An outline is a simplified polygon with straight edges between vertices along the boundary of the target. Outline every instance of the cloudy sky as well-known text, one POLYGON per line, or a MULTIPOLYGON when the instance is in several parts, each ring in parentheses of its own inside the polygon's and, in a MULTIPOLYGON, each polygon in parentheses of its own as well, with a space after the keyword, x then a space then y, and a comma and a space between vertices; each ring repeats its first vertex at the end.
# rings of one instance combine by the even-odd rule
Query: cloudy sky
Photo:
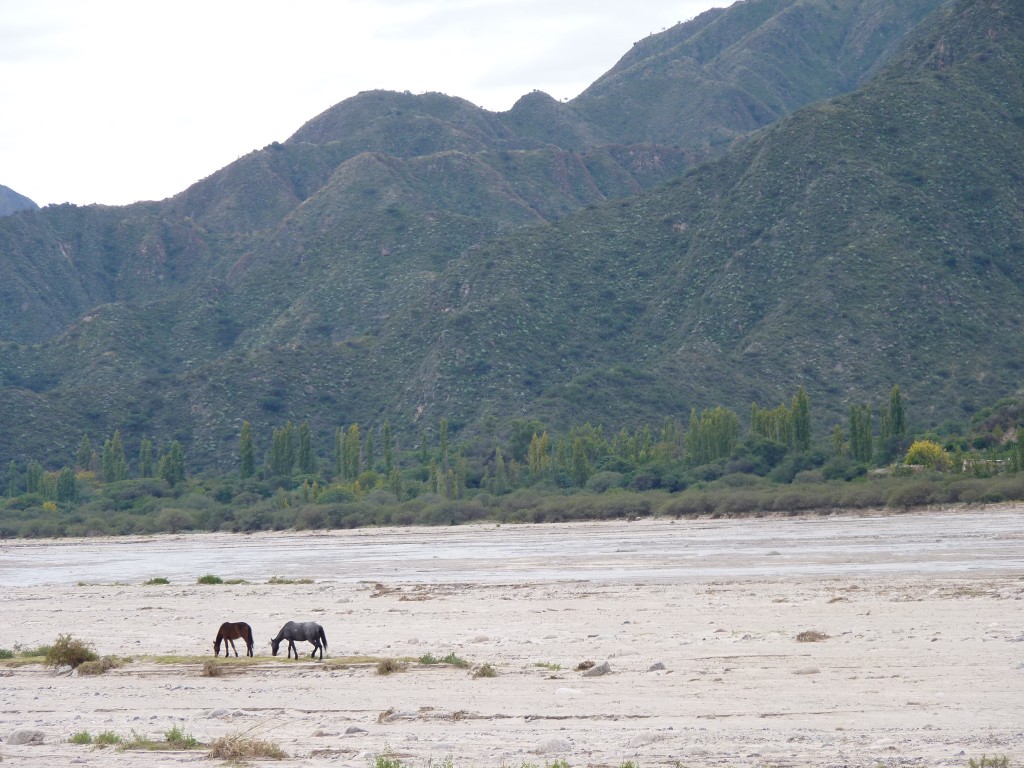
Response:
POLYGON ((288 4, 249 0, 0 0, 0 182, 43 205, 60 202, 118 204, 169 197, 254 149, 286 139, 306 121, 359 91, 378 88, 415 92, 436 91, 462 97, 493 111, 507 110, 520 95, 538 88, 560 99, 573 97, 609 68, 639 39, 733 0, 296 0, 288 4))

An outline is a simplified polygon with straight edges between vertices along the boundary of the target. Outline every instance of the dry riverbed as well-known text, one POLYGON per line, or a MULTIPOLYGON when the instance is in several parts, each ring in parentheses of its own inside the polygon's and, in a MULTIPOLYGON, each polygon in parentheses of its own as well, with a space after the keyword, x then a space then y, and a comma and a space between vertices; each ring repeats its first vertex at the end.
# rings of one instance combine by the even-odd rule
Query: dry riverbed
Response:
MULTIPOLYGON (((568 552, 560 568, 528 567, 504 550, 500 561, 461 558, 418 578, 395 568, 387 579, 369 565, 367 580, 339 567, 337 579, 321 572, 312 583, 272 583, 247 573, 247 584, 205 586, 177 579, 161 587, 135 582, 5 586, 0 595, 0 648, 33 647, 67 633, 91 643, 98 653, 134 659, 100 676, 60 675, 42 666, 0 667, 0 758, 14 765, 164 766, 207 761, 199 751, 129 752, 68 743, 72 734, 110 732, 161 739, 172 727, 203 742, 244 732, 275 743, 290 756, 278 764, 367 766, 384 753, 414 768, 451 758, 456 767, 509 768, 566 761, 570 766, 797 766, 965 766, 970 758, 1005 754, 1015 766, 1024 758, 1024 578, 1013 562, 997 568, 947 568, 956 540, 943 513, 903 518, 924 541, 930 534, 948 544, 922 556, 947 565, 934 571, 895 555, 887 562, 883 547, 866 547, 863 519, 848 518, 857 535, 808 543, 808 532, 842 529, 843 521, 746 520, 773 533, 766 560, 790 558, 793 565, 750 576, 729 549, 729 536, 745 528, 722 520, 717 572, 673 570, 673 552, 635 550, 620 558, 568 552), (300 662, 270 658, 268 639, 288 619, 318 621, 330 639, 326 662, 311 662, 304 643, 300 662), (256 629, 256 663, 228 663, 220 677, 201 674, 222 620, 246 620, 256 629), (835 575, 810 572, 800 564, 835 557, 835 575), (469 667, 417 662, 427 654, 439 659, 453 653, 469 667), (378 659, 404 660, 404 671, 378 675, 378 659), (42 744, 11 744, 17 731, 38 731, 42 744), (578 671, 581 662, 607 663, 606 675, 578 671), (486 663, 497 676, 473 676, 486 663), (160 655, 195 657, 163 664, 160 655), (805 632, 820 633, 816 641, 797 640, 805 632), (871 561, 866 571, 841 566, 871 561), (598 560, 608 569, 594 577, 598 560)), ((714 522, 646 521, 474 529, 498 545, 521 536, 564 537, 567 543, 598 532, 612 540, 715 536, 714 522)), ((337 533, 348 542, 442 541, 443 529, 337 533)), ((1020 510, 1005 510, 995 545, 1021 546, 1020 510)), ((331 541, 322 534, 290 534, 313 557, 331 541)), ((986 518, 980 511, 964 517, 964 548, 986 518)), ((0 560, 21 557, 33 544, 3 543, 0 560)), ((149 546, 146 542, 116 541, 108 552, 149 546)), ((237 547, 238 536, 199 540, 237 547)))

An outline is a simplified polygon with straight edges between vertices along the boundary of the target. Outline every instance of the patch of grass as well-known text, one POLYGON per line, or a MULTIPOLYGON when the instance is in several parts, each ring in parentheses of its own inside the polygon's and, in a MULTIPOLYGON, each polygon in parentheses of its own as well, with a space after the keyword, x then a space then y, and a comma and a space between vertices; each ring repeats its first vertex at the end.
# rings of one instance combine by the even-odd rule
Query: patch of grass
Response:
POLYGON ((43 645, 33 648, 24 648, 19 644, 15 644, 14 649, 20 658, 46 658, 50 653, 53 646, 47 645, 43 645))
POLYGON ((11 659, 15 658, 15 653, 13 650, 0 648, 0 660, 11 659))
POLYGON ((93 740, 91 734, 87 731, 82 731, 74 734, 68 739, 69 743, 78 744, 91 744, 93 740))
POLYGON ((95 737, 94 742, 97 745, 102 747, 120 745, 123 741, 122 737, 118 734, 112 731, 105 731, 100 733, 95 737))
POLYGON ((389 675, 396 672, 401 672, 405 670, 407 666, 404 662, 393 658, 386 658, 379 661, 377 665, 377 675, 389 675))
POLYGON ((166 743, 173 749, 194 749, 201 746, 197 739, 190 734, 186 734, 179 729, 177 725, 168 730, 165 734, 166 743))
POLYGON ((400 759, 389 750, 384 753, 376 756, 373 764, 373 768, 404 768, 403 764, 400 759))
POLYGON ((536 667, 546 669, 552 671, 561 671, 561 665, 556 663, 546 662, 537 662, 533 665, 536 667))
POLYGON ((119 748, 123 750, 143 750, 150 751, 195 749, 204 746, 190 734, 185 734, 177 725, 165 732, 163 740, 156 740, 134 731, 130 740, 119 739, 119 748))
POLYGON ((163 577, 154 577, 145 582, 144 581, 144 585, 167 585, 171 583, 167 578, 163 577))
POLYGON ((1009 768, 1009 763, 1008 758, 1004 755, 997 757, 988 757, 984 755, 979 759, 970 758, 968 762, 968 768, 1009 768))
POLYGON ((800 632, 796 637, 797 642, 820 642, 824 640, 829 639, 829 635, 819 631, 813 630, 807 630, 800 632))
POLYGON ((311 584, 315 583, 313 579, 309 578, 291 579, 276 576, 272 576, 266 583, 276 585, 305 584, 311 584))
POLYGON ((70 634, 61 634, 49 649, 45 657, 47 666, 58 667, 64 666, 79 667, 82 663, 97 660, 98 656, 92 649, 90 645, 84 641, 72 638, 70 634))
POLYGON ((261 739, 251 733, 252 729, 248 731, 233 733, 216 739, 211 743, 208 754, 209 758, 237 761, 249 759, 283 759, 289 757, 280 746, 272 742, 261 739))
POLYGON ((441 660, 429 652, 418 658, 418 662, 425 665, 432 665, 440 663, 441 660))
POLYGON ((223 672, 223 668, 218 662, 211 660, 205 660, 203 664, 201 676, 206 677, 216 677, 221 676, 223 672))
POLYGON ((497 672, 490 663, 485 663, 474 669, 472 676, 474 678, 492 678, 497 676, 497 672))
POLYGON ((122 666, 123 662, 115 657, 105 656, 100 659, 82 662, 77 668, 80 675, 99 675, 116 668, 122 666))
POLYGON ((470 666, 469 662, 459 657, 453 652, 439 660, 443 663, 449 664, 461 668, 466 668, 470 666))
POLYGON ((212 574, 205 574, 197 579, 197 584, 216 585, 223 584, 224 580, 219 576, 212 574))

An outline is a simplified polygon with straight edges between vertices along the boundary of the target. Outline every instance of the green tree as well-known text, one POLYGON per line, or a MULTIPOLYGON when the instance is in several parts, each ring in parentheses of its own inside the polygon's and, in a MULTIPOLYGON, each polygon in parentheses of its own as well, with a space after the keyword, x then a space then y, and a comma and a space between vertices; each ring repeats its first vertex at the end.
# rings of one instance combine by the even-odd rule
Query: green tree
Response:
POLYGON ((64 467, 59 474, 56 488, 57 501, 64 503, 72 503, 78 501, 79 493, 77 478, 74 470, 69 467, 64 467))
POLYGON ((10 460, 8 467, 8 474, 7 495, 9 498, 13 498, 17 495, 18 477, 18 471, 16 461, 10 460))
POLYGON ((84 471, 89 471, 94 448, 87 434, 84 434, 78 448, 76 456, 77 467, 84 471))
POLYGON ((270 475, 276 477, 291 477, 296 458, 295 451, 294 428, 293 423, 289 420, 282 428, 273 430, 270 463, 270 475))
POLYGON ((169 485, 173 486, 183 481, 185 477, 185 462, 182 448, 178 440, 173 440, 170 445, 167 452, 161 457, 158 467, 158 477, 166 481, 169 485))
POLYGON ((355 480, 361 472, 361 442, 359 424, 353 423, 346 432, 343 443, 343 463, 342 470, 344 479, 355 480))
POLYGON ((382 446, 385 475, 390 477, 394 462, 392 438, 390 423, 387 419, 383 424, 382 433, 382 446))
POLYGON ((140 443, 139 454, 139 477, 154 477, 154 455, 152 442, 147 438, 143 438, 140 443))
POLYGON ((253 432, 251 424, 247 421, 243 421, 240 435, 239 458, 239 475, 241 479, 246 479, 252 477, 255 473, 255 454, 253 432))
POLYGON ((364 452, 365 456, 365 465, 368 470, 374 470, 376 458, 375 455, 375 448, 372 428, 368 428, 367 430, 365 446, 364 452))
POLYGON ((729 456, 734 451, 739 440, 739 420, 735 412, 717 405, 714 409, 702 411, 699 418, 695 409, 691 410, 690 428, 685 436, 686 456, 687 462, 694 465, 707 464, 729 456))
POLYGON ((873 454, 873 435, 871 409, 869 405, 851 405, 849 419, 850 449, 852 458, 856 461, 866 463, 870 462, 873 454))
POLYGON ((42 489, 42 481, 44 473, 44 469, 40 463, 33 460, 28 463, 26 475, 26 493, 40 493, 42 489))
POLYGON ((102 457, 102 474, 104 482, 109 483, 121 481, 128 477, 128 466, 123 447, 119 430, 115 430, 113 437, 104 443, 102 457))
POLYGON ((311 445, 311 430, 307 419, 300 425, 299 432, 299 441, 298 464, 300 473, 308 475, 316 473, 316 458, 311 445))
POLYGON ((812 428, 809 401, 806 391, 801 384, 793 399, 791 409, 793 425, 793 448, 799 452, 806 452, 810 450, 812 441, 812 428))

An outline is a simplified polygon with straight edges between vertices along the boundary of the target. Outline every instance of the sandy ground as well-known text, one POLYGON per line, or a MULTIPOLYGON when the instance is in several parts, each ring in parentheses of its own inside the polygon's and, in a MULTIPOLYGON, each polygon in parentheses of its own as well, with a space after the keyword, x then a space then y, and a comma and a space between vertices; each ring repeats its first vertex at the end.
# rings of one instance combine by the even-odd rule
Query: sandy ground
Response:
MULTIPOLYGON (((587 766, 812 766, 966 766, 969 759, 1004 754, 1015 767, 1024 761, 1024 574, 1012 570, 935 574, 881 572, 827 577, 802 575, 728 579, 615 579, 517 578, 513 568, 501 583, 475 583, 464 566, 451 581, 403 579, 274 584, 144 586, 140 583, 5 587, 0 595, 0 649, 49 642, 61 631, 91 642, 99 653, 132 656, 137 660, 100 676, 57 675, 41 666, 0 669, 0 758, 10 766, 160 766, 211 762, 200 752, 125 752, 67 743, 74 732, 162 735, 175 726, 203 742, 241 731, 277 743, 290 757, 278 764, 368 766, 383 752, 414 768, 451 759, 456 767, 587 766), (200 662, 156 663, 157 654, 212 655, 212 641, 221 620, 247 620, 257 632, 257 665, 230 665, 221 677, 202 677, 200 662), (330 639, 327 663, 311 662, 304 643, 300 662, 269 658, 269 637, 289 618, 322 622, 330 639), (426 653, 494 666, 496 678, 474 677, 471 669, 416 663, 426 653), (409 659, 407 670, 382 677, 374 661, 349 661, 359 657, 409 659), (37 729, 45 738, 40 745, 11 745, 9 736, 19 729, 37 729), (588 677, 575 668, 583 661, 608 662, 609 674, 588 677), (797 642, 796 636, 807 629, 829 635, 819 642, 797 642)), ((549 528, 569 537, 583 525, 549 528)), ((654 537, 668 522, 644 522, 654 537)))

